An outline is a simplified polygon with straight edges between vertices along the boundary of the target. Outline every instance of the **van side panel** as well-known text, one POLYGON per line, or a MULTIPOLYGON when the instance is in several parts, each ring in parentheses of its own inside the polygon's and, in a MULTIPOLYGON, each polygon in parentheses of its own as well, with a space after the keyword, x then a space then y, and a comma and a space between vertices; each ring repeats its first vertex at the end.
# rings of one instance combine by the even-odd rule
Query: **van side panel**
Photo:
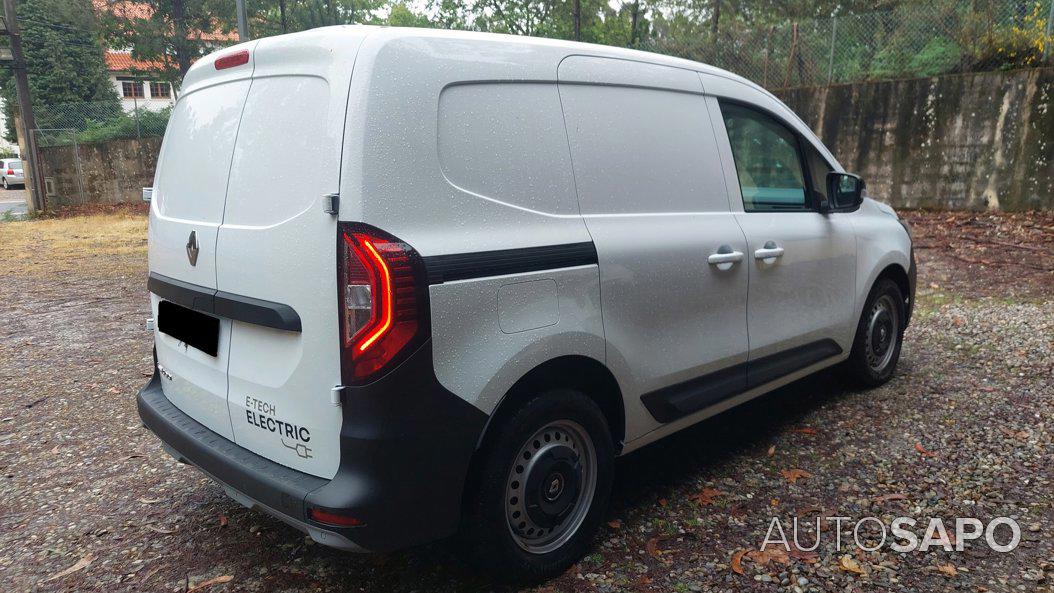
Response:
MULTIPOLYGON (((582 214, 594 240, 598 254, 608 364, 622 388, 626 411, 627 442, 660 425, 642 403, 640 396, 705 376, 746 361, 748 349, 746 330, 747 271, 742 263, 724 271, 708 264, 707 257, 723 248, 745 253, 745 239, 730 212, 717 149, 699 78, 693 71, 600 58, 570 57, 562 63, 560 88, 582 214), (654 86, 668 80, 671 90, 620 85, 637 78, 654 86), (566 67, 571 81, 612 79, 608 85, 564 83, 566 67), (584 72, 591 63, 598 67, 591 77, 584 72), (694 82, 694 93, 682 90, 694 82), (647 77, 639 74, 642 69, 652 69, 647 77)), ((722 386, 745 380, 745 374, 735 370, 735 377, 720 376, 722 386)))
POLYGON ((431 274, 445 257, 473 256, 467 277, 431 279, 430 294, 434 368, 441 385, 489 415, 514 383, 533 368, 557 356, 577 354, 603 361, 603 331, 599 311, 599 287, 596 260, 554 258, 539 270, 536 249, 592 250, 590 236, 579 215, 556 82, 556 67, 564 52, 543 42, 527 47, 516 39, 496 36, 467 43, 427 31, 409 41, 383 29, 366 39, 358 55, 348 110, 341 218, 366 222, 407 241, 423 256, 431 274))

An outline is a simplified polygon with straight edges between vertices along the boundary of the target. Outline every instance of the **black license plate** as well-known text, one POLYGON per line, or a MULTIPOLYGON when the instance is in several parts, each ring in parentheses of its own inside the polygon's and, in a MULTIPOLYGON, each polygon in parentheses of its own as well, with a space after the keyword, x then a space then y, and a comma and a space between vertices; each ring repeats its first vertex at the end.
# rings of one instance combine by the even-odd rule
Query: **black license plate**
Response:
POLYGON ((218 351, 219 327, 219 319, 181 306, 171 302, 162 300, 158 306, 158 318, 157 322, 159 331, 175 338, 186 344, 212 356, 216 356, 218 351))

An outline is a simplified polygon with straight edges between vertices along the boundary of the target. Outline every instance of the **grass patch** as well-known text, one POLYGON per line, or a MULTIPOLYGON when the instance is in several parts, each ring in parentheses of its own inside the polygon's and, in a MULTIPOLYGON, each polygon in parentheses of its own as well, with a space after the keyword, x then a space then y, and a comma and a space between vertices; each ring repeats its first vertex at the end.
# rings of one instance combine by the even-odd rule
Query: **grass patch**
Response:
POLYGON ((133 273, 146 274, 147 218, 140 214, 127 212, 56 218, 45 217, 23 221, 10 221, 0 224, 0 276, 50 276, 69 271, 109 276, 133 273))

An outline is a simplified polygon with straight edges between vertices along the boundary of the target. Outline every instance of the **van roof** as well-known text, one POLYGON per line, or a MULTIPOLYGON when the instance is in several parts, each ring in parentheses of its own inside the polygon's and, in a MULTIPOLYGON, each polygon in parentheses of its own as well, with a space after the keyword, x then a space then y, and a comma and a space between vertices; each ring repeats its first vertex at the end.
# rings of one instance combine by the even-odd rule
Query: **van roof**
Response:
MULTIPOLYGON (((313 37, 315 41, 330 42, 343 38, 365 38, 374 43, 386 44, 397 41, 430 38, 443 38, 461 41, 466 43, 503 42, 522 46, 552 49, 561 49, 568 55, 585 55, 616 58, 692 70, 733 80, 749 86, 767 95, 772 95, 759 85, 737 74, 706 64, 685 59, 644 51, 618 47, 556 39, 472 31, 367 25, 340 25, 319 28, 247 42, 233 47, 250 49, 257 43, 266 44, 297 37, 313 37)), ((225 53, 233 49, 229 47, 218 51, 214 55, 225 53)), ((209 64, 213 60, 200 60, 209 64)), ((358 44, 348 44, 354 48, 358 44)))

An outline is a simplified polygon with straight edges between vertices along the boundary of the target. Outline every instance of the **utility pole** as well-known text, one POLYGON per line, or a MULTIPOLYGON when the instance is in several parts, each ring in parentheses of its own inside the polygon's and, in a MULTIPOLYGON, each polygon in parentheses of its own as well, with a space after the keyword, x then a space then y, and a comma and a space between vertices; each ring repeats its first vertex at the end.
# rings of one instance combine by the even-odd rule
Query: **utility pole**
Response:
POLYGON ((581 0, 574 0, 573 7, 573 32, 575 41, 581 41, 581 0))
POLYGON ((245 4, 245 0, 236 0, 237 22, 239 41, 249 41, 249 36, 245 4))
POLYGON ((40 176, 39 161, 36 140, 33 134, 37 127, 32 105, 24 57, 14 4, 14 0, 3 0, 5 24, 2 34, 6 34, 10 39, 11 53, 10 66, 14 75, 18 100, 29 153, 29 166, 26 171, 35 210, 42 211, 46 208, 40 176))
POLYGON ((1044 43, 1044 59, 1047 59, 1051 54, 1051 45, 1054 45, 1054 25, 1054 0, 1052 0, 1045 31, 1046 39, 1044 43))

